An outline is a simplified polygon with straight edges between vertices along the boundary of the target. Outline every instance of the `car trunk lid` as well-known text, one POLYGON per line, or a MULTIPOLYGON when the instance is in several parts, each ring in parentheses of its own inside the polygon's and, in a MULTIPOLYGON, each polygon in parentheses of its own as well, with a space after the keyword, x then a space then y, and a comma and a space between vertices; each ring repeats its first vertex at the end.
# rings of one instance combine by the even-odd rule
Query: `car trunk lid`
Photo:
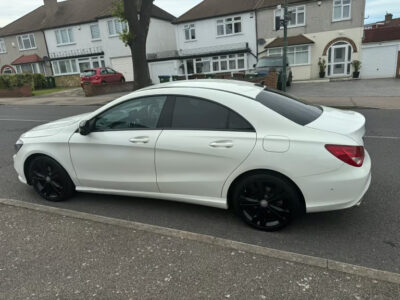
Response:
POLYGON ((365 117, 361 114, 357 112, 353 111, 341 110, 333 108, 327 107, 322 107, 323 111, 320 117, 315 120, 307 125, 306 126, 311 128, 333 132, 345 135, 350 137, 354 140, 360 145, 363 145, 363 137, 365 134, 365 117))

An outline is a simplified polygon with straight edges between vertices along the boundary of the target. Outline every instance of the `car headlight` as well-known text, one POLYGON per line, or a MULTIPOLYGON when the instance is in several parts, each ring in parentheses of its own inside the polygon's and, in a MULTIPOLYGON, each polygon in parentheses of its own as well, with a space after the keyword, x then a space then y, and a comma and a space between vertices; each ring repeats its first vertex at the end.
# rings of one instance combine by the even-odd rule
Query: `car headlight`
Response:
POLYGON ((23 144, 23 141, 22 140, 18 140, 14 146, 16 153, 18 153, 18 151, 22 148, 23 144))

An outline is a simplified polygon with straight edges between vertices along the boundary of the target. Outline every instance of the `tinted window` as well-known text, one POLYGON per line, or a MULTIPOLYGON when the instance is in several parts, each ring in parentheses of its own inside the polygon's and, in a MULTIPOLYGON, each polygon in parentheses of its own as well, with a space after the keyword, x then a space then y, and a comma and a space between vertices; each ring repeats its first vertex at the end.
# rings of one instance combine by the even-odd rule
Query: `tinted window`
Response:
POLYGON ((109 68, 107 68, 107 72, 110 74, 115 74, 117 73, 113 70, 109 68))
POLYGON ((186 97, 176 97, 176 100, 172 120, 172 128, 179 129, 215 130, 251 131, 254 131, 253 127, 244 119, 241 116, 225 107, 216 103, 210 101, 186 97))
POLYGON ((107 70, 106 69, 102 69, 100 73, 102 74, 100 75, 106 75, 107 74, 107 70))
POLYGON ((185 129, 200 129, 209 130, 213 129, 218 130, 227 130, 229 110, 220 105, 208 101, 186 97, 176 97, 176 99, 172 121, 172 128, 185 129))
POLYGON ((156 128, 164 105, 166 100, 166 96, 155 96, 153 97, 141 98, 125 102, 121 104, 117 105, 96 117, 94 127, 95 131, 121 130, 138 129, 154 129, 156 128))
POLYGON ((322 113, 322 109, 316 106, 306 104, 292 97, 276 92, 274 92, 265 90, 256 96, 256 100, 261 103, 265 106, 294 122, 301 125, 305 125, 310 123, 317 119, 322 113))

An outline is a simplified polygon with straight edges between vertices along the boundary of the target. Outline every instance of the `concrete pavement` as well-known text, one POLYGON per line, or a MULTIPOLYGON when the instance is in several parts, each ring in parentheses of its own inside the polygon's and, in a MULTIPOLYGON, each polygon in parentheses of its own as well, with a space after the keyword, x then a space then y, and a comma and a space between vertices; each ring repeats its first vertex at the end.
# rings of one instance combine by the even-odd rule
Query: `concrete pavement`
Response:
POLYGON ((49 211, 38 206, 32 209, 23 208, 14 203, 9 205, 0 204, 0 299, 207 299, 366 299, 398 299, 400 292, 400 284, 368 278, 319 267, 296 263, 236 249, 186 238, 156 233, 146 230, 136 229, 134 225, 121 226, 114 224, 101 222, 101 218, 78 216, 49 211))

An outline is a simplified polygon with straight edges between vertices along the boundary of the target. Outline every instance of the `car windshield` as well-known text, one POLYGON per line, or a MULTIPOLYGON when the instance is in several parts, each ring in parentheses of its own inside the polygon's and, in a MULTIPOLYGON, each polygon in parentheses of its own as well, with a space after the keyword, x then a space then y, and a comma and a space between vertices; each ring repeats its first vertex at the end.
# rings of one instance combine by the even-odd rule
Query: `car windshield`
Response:
POLYGON ((85 70, 82 74, 81 76, 84 77, 90 77, 96 75, 96 71, 94 70, 85 70))
POLYGON ((265 106, 290 120, 300 125, 306 125, 310 123, 319 118, 323 111, 320 107, 308 104, 294 97, 287 94, 276 91, 269 90, 265 89, 257 95, 256 100, 265 106))
POLYGON ((257 68, 270 67, 282 67, 283 61, 281 57, 267 57, 265 58, 261 58, 258 62, 256 66, 257 68))

